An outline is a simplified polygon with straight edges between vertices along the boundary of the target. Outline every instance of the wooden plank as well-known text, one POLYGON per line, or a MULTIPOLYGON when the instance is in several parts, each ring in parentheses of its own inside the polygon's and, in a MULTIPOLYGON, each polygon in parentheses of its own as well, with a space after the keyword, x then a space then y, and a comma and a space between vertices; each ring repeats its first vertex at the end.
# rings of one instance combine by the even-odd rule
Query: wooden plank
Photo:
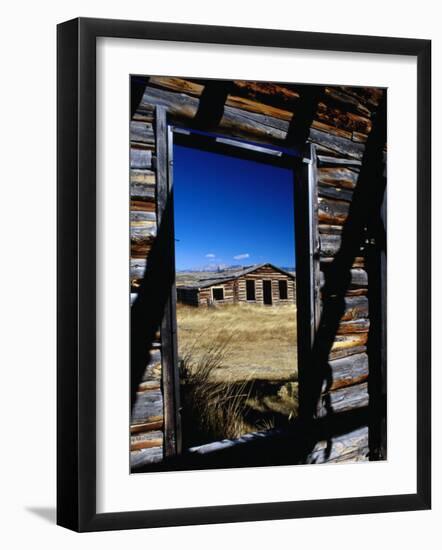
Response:
POLYGON ((148 184, 148 185, 136 183, 131 183, 130 190, 131 200, 151 202, 155 200, 155 184, 148 184))
POLYGON ((350 166, 354 170, 358 170, 362 163, 360 160, 352 159, 348 159, 339 157, 329 156, 325 154, 318 154, 318 160, 320 166, 350 166))
POLYGON ((363 332, 368 332, 370 325, 370 320, 366 318, 364 319, 358 319, 352 320, 345 322, 341 322, 338 328, 338 334, 343 334, 363 332))
MULTIPOLYGON (((171 200, 172 196, 172 184, 169 161, 173 161, 169 154, 169 148, 171 139, 168 128, 168 112, 165 106, 156 106, 156 150, 157 160, 156 164, 157 174, 157 213, 158 223, 162 228, 165 236, 163 262, 164 280, 175 281, 174 236, 174 232, 171 200)), ((177 359, 175 299, 176 293, 175 285, 172 284, 165 306, 161 326, 162 372, 162 382, 164 401, 164 456, 174 456, 177 452, 177 439, 176 390, 175 386, 176 382, 175 374, 178 370, 177 359)), ((175 96, 178 94, 169 94, 175 96)))
POLYGON ((204 89, 204 85, 185 79, 176 77, 155 76, 151 76, 149 79, 149 85, 152 85, 167 89, 169 90, 192 95, 199 97, 202 93, 204 89))
POLYGON ((148 144, 154 146, 155 141, 152 123, 141 122, 132 120, 130 123, 130 138, 131 142, 135 142, 148 144))
POLYGON ((349 93, 335 87, 325 87, 325 94, 327 98, 326 104, 327 103, 333 102, 343 108, 356 113, 356 114, 360 114, 366 117, 371 117, 371 110, 361 103, 359 99, 352 94, 349 93))
POLYGON ((339 187, 329 185, 325 185, 321 184, 318 187, 318 195, 321 197, 347 201, 347 202, 351 202, 353 197, 353 191, 339 187))
POLYGON ((356 384, 359 384, 367 380, 369 372, 368 361, 368 357, 366 353, 362 353, 339 359, 329 361, 330 372, 330 376, 328 380, 324 382, 322 391, 330 391, 356 384))
POLYGON ((341 317, 341 321, 348 321, 358 319, 367 318, 369 314, 369 303, 367 297, 363 296, 356 297, 344 297, 344 312, 341 317))
POLYGON ((149 391, 141 392, 137 394, 131 417, 131 424, 143 423, 157 421, 163 418, 163 396, 161 390, 153 390, 149 391))
POLYGON ((131 240, 130 253, 132 258, 145 259, 149 253, 151 249, 153 241, 153 237, 149 237, 151 238, 131 240))
POLYGON ((368 87, 364 87, 340 86, 339 88, 344 92, 349 95, 355 98, 359 102, 366 105, 369 109, 378 107, 381 101, 385 91, 386 90, 382 88, 368 87))
POLYGON ((130 152, 130 165, 131 169, 150 169, 152 165, 152 151, 148 149, 143 149, 131 147, 130 152))
POLYGON ((368 338, 368 333, 364 332, 365 333, 361 333, 339 334, 335 335, 332 347, 331 352, 343 349, 362 346, 366 345, 368 338))
POLYGON ((156 213, 154 212, 139 210, 141 209, 133 210, 131 208, 130 213, 130 221, 140 223, 144 222, 148 224, 155 224, 156 227, 156 213))
POLYGON ((318 171, 319 180, 319 184, 348 189, 353 189, 356 187, 359 175, 357 172, 346 167, 342 167, 320 167, 318 171))
POLYGON ((158 421, 143 423, 132 425, 131 424, 130 431, 131 434, 142 433, 153 430, 158 430, 162 429, 163 425, 163 420, 158 420, 158 421))
POLYGON ((328 360, 330 361, 347 357, 357 354, 365 353, 367 350, 367 346, 354 346, 356 347, 347 348, 336 350, 331 351, 328 356, 328 360))
MULTIPOLYGON (((279 119, 245 111, 238 109, 226 106, 224 112, 222 119, 216 129, 218 133, 236 137, 242 137, 254 141, 269 143, 281 143, 285 138, 288 126, 287 122, 279 119)), ((199 99, 182 94, 178 94, 157 89, 151 88, 147 88, 143 96, 142 103, 148 103, 155 104, 166 109, 173 120, 180 121, 185 121, 187 125, 192 125, 191 120, 194 119, 198 111, 199 103, 199 99)))
POLYGON ((362 427, 345 434, 334 436, 329 439, 318 441, 304 463, 310 464, 333 463, 346 462, 344 463, 365 461, 369 460, 369 440, 368 427, 362 427))
POLYGON ((321 122, 346 130, 351 133, 354 132, 360 132, 366 134, 370 134, 372 127, 372 121, 366 116, 359 115, 336 107, 329 103, 319 102, 316 115, 321 122))
POLYGON ((322 145, 342 155, 351 157, 361 161, 365 148, 364 144, 354 142, 350 139, 346 139, 311 127, 309 137, 312 142, 322 145))
POLYGON ((294 86, 285 86, 280 84, 248 81, 236 80, 233 83, 233 90, 235 94, 249 98, 275 107, 292 111, 294 107, 300 98, 299 92, 292 87, 294 86))
POLYGON ((130 465, 132 470, 138 468, 152 464, 160 462, 163 460, 163 446, 155 447, 154 448, 131 451, 130 456, 130 465))
POLYGON ((321 256, 328 257, 333 257, 339 252, 341 245, 342 240, 342 236, 338 234, 330 234, 320 233, 320 250, 321 256))
POLYGON ((149 448, 162 446, 163 442, 163 432, 158 430, 152 431, 131 435, 130 440, 130 450, 132 451, 149 448))
POLYGON ((287 110, 276 107, 247 98, 229 94, 226 101, 226 106, 233 107, 244 110, 287 121, 288 122, 292 119, 293 115, 292 111, 287 110))
POLYGON ((368 385, 366 382, 359 384, 342 388, 334 391, 330 391, 323 394, 321 401, 318 407, 318 417, 322 417, 331 414, 340 413, 360 408, 367 407, 369 403, 368 385))
POLYGON ((138 169, 130 169, 130 182, 134 184, 151 185, 155 185, 156 179, 155 172, 151 170, 145 169, 142 170, 138 169))
POLYGON ((150 352, 150 356, 149 361, 146 366, 142 379, 142 382, 152 381, 156 381, 156 382, 161 380, 161 361, 162 355, 160 350, 151 349, 150 352))
MULTIPOLYGON (((319 222, 323 224, 339 225, 344 224, 347 219, 349 213, 350 205, 347 201, 340 201, 323 197, 319 197, 318 200, 319 205, 318 216, 319 222)), ((321 245, 321 251, 322 249, 322 243, 321 245)))

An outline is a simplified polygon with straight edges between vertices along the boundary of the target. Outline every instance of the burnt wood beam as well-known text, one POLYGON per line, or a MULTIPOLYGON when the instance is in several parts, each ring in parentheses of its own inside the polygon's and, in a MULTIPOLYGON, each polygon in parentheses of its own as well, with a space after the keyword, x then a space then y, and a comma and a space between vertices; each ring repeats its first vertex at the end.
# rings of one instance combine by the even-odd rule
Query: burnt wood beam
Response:
POLYGON ((136 111, 142 99, 146 86, 148 85, 149 79, 148 77, 136 76, 131 76, 130 97, 131 120, 133 118, 136 111))
POLYGON ((194 127, 201 130, 205 130, 217 127, 223 117, 226 99, 232 89, 232 82, 216 81, 206 83, 200 98, 198 109, 193 122, 194 127))
POLYGON ((296 111, 290 122, 286 138, 286 146, 295 148, 302 151, 310 133, 311 126, 319 104, 324 94, 324 87, 315 85, 310 86, 306 86, 302 88, 303 93, 296 106, 296 111))

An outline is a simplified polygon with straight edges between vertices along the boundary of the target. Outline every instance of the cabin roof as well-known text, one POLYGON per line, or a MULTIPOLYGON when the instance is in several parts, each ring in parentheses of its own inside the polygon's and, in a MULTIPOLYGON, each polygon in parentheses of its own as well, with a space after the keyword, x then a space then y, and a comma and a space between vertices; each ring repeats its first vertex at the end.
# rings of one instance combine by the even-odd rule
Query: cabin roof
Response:
POLYGON ((286 275, 295 280, 295 275, 281 268, 277 267, 270 263, 266 262, 266 263, 257 264, 247 267, 223 273, 217 273, 210 277, 204 277, 196 281, 192 284, 188 285, 178 286, 182 289, 199 289, 206 288, 230 281, 253 272, 262 267, 267 266, 286 275))

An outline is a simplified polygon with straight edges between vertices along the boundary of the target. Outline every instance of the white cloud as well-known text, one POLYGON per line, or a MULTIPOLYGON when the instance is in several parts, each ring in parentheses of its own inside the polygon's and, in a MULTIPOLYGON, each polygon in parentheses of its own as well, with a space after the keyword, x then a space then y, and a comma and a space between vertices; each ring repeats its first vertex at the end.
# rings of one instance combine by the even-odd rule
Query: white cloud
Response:
POLYGON ((242 253, 244 254, 239 254, 234 256, 233 258, 236 260, 240 260, 245 259, 250 257, 250 254, 248 253, 242 253))
POLYGON ((216 257, 215 254, 211 253, 209 253, 204 256, 207 258, 214 258, 216 257))

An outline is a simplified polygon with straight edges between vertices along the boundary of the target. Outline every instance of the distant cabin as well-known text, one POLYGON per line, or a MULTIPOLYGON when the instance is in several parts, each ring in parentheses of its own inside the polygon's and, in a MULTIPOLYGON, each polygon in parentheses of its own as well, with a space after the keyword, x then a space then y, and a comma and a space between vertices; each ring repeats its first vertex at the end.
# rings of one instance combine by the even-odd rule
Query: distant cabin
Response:
POLYGON ((191 285, 177 286, 177 301, 184 304, 195 306, 204 306, 240 303, 251 303, 272 306, 295 303, 295 275, 269 263, 265 263, 233 271, 217 273, 212 276, 200 279, 191 285))

